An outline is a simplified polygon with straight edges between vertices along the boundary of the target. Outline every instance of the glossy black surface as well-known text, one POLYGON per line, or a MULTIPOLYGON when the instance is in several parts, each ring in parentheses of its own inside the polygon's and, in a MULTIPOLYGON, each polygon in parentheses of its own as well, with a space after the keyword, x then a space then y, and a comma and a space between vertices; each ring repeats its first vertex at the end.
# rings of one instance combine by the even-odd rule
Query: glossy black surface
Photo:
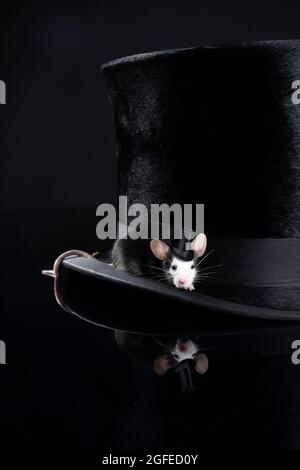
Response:
MULTIPOLYGON (((56 304, 53 293, 53 280, 42 276, 41 269, 50 268, 55 257, 68 248, 95 249, 99 245, 94 235, 95 217, 93 208, 77 210, 30 211, 2 214, 2 246, 0 338, 7 344, 7 365, 0 365, 0 423, 1 447, 62 448, 86 448, 104 452, 110 449, 169 449, 236 448, 299 448, 300 386, 300 366, 291 364, 292 341, 300 338, 300 325, 281 323, 207 322, 194 331, 175 331, 170 322, 171 337, 166 337, 166 332, 157 332, 157 336, 124 334, 120 335, 106 328, 95 326, 64 311, 56 304), (152 372, 154 359, 179 338, 193 337, 209 357, 209 370, 202 376, 193 371, 192 378, 196 390, 189 393, 180 392, 182 385, 178 374, 169 373, 161 377, 152 372)), ((114 306, 111 310, 106 306, 105 317, 113 319, 118 308, 118 318, 123 310, 122 298, 114 300, 114 306)), ((135 314, 143 317, 143 306, 132 304, 135 314)), ((82 307, 80 313, 88 318, 87 312, 82 307)), ((124 323, 126 327, 126 312, 124 308, 124 323)), ((162 316, 164 312, 153 313, 162 316)))

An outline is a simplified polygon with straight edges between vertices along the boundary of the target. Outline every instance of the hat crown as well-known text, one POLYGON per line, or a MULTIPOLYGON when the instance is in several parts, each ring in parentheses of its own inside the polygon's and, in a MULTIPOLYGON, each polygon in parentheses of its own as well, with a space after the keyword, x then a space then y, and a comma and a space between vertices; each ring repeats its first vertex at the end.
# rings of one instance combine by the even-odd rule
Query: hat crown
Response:
POLYGON ((234 46, 205 47, 149 54, 123 59, 107 64, 103 70, 113 105, 119 167, 119 194, 127 194, 130 202, 155 203, 205 203, 205 231, 209 236, 252 237, 300 237, 300 107, 292 103, 292 82, 300 78, 300 40, 290 41, 272 41, 234 46))
POLYGON ((190 261, 194 259, 194 253, 190 246, 187 245, 191 244, 191 240, 188 238, 186 238, 184 234, 183 234, 181 238, 173 238, 171 241, 171 247, 173 255, 180 259, 184 261, 190 261))

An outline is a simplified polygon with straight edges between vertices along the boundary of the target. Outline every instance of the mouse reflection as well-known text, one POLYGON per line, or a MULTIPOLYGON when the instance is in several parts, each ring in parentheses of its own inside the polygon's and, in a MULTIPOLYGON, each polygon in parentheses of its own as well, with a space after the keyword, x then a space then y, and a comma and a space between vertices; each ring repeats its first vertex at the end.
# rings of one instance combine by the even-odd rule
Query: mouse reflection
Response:
POLYGON ((189 392, 196 390, 195 381, 195 374, 203 375, 208 371, 209 365, 209 361, 207 355, 203 352, 203 348, 200 347, 195 339, 185 338, 159 338, 124 332, 116 329, 114 336, 117 343, 123 351, 141 359, 145 364, 149 364, 153 367, 153 372, 159 376, 172 375, 176 377, 179 382, 181 392, 189 392))

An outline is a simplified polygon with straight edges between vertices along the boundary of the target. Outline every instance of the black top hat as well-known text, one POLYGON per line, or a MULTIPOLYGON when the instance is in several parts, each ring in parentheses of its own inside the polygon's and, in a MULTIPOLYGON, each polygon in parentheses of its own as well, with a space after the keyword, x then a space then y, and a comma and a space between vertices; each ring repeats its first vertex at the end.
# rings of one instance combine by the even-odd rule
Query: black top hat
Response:
POLYGON ((190 240, 183 235, 181 239, 175 239, 171 240, 171 248, 174 255, 178 258, 184 261, 189 261, 193 260, 194 256, 193 252, 191 249, 187 249, 187 244, 190 240))
POLYGON ((193 380, 192 374, 194 367, 194 361, 190 359, 185 359, 185 360, 176 365, 174 369, 172 371, 175 376, 179 378, 180 390, 180 391, 185 392, 190 392, 195 390, 195 386, 193 380))
POLYGON ((292 98, 295 80, 300 80, 300 40, 249 43, 235 46, 205 47, 155 52, 115 60, 103 66, 103 71, 113 109, 116 136, 119 177, 119 194, 127 195, 130 203, 205 203, 205 227, 212 264, 221 264, 218 274, 197 287, 196 292, 186 292, 146 279, 139 279, 127 273, 120 273, 96 260, 78 259, 64 261, 65 267, 94 277, 101 283, 113 283, 115 291, 126 292, 128 297, 134 288, 154 306, 163 298, 191 304, 200 314, 208 310, 265 318, 300 319, 300 108, 292 98))

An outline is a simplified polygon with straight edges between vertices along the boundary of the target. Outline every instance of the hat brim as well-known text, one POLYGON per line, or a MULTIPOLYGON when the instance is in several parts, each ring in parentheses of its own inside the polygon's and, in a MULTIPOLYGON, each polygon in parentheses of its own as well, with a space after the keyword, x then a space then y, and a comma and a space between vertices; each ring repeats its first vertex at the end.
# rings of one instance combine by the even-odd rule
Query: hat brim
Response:
POLYGON ((112 266, 97 259, 91 258, 72 257, 64 260, 60 272, 59 280, 64 299, 71 309, 84 312, 84 318, 100 325, 116 329, 154 334, 162 334, 165 327, 169 334, 179 328, 182 333, 195 327, 203 328, 213 321, 214 325, 219 322, 220 327, 242 319, 258 319, 267 321, 272 320, 300 320, 300 310, 286 310, 258 307, 251 305, 233 302, 199 292, 193 292, 177 289, 170 285, 161 283, 151 279, 136 276, 126 272, 116 271, 112 266))

